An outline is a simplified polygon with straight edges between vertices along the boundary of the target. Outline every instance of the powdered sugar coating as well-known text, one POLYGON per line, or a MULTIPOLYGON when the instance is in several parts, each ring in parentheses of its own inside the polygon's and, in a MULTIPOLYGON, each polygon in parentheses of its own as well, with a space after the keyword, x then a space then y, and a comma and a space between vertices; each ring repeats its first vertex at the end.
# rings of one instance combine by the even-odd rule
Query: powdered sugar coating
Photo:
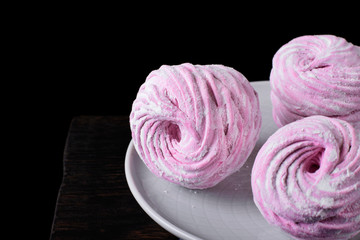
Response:
POLYGON ((146 165, 156 175, 170 181, 188 188, 197 189, 212 187, 241 167, 249 156, 259 137, 261 122, 261 116, 257 94, 245 77, 235 69, 221 65, 194 65, 188 63, 174 66, 163 65, 161 68, 150 73, 145 82, 141 87, 133 104, 130 116, 130 125, 135 148, 146 165))
POLYGON ((282 126, 304 117, 315 115, 322 115, 330 117, 334 117, 345 120, 360 128, 360 47, 352 44, 348 42, 343 38, 330 35, 317 35, 313 36, 303 36, 294 39, 280 48, 274 56, 273 61, 273 66, 270 77, 271 90, 271 98, 273 105, 273 117, 278 126, 282 126))
POLYGON ((291 123, 281 128, 272 135, 262 147, 258 153, 252 171, 252 186, 255 203, 268 222, 278 226, 298 239, 348 239, 360 232, 360 132, 347 122, 338 119, 321 116, 311 116, 291 123))

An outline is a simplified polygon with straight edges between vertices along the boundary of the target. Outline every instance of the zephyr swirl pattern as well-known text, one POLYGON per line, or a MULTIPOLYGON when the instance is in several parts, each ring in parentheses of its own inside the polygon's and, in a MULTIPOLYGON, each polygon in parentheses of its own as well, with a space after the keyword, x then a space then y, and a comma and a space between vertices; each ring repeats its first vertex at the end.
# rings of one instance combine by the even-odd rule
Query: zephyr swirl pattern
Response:
POLYGON ((349 122, 355 125, 355 127, 360 127, 360 47, 353 45, 342 38, 330 35, 318 35, 314 36, 303 36, 294 39, 280 48, 274 56, 273 61, 273 66, 270 77, 271 90, 271 97, 273 105, 273 113, 274 119, 278 126, 282 126, 307 116, 318 115, 322 115, 330 117, 335 117, 349 122))
POLYGON ((281 128, 270 137, 260 150, 255 160, 252 172, 252 186, 255 203, 268 222, 279 226, 284 230, 299 239, 348 239, 360 232, 360 132, 350 124, 342 120, 320 116, 312 116, 289 124, 281 128))
POLYGON ((163 66, 158 70, 151 72, 146 81, 140 88, 136 99, 133 104, 130 120, 133 140, 137 151, 149 169, 158 176, 188 188, 199 189, 211 187, 239 169, 244 163, 258 140, 261 122, 261 117, 258 98, 257 94, 244 76, 234 69, 220 65, 193 65, 188 63, 174 66, 163 66))

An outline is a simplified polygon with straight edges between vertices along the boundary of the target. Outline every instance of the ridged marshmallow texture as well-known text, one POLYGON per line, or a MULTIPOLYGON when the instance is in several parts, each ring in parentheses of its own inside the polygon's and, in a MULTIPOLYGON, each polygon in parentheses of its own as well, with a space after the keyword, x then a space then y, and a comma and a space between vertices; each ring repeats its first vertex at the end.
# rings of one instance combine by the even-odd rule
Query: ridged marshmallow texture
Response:
POLYGON ((335 117, 352 123, 356 128, 360 128, 360 47, 354 45, 348 42, 343 38, 330 35, 317 35, 313 36, 304 36, 296 38, 281 47, 274 56, 273 61, 273 66, 270 77, 271 91, 271 98, 273 105, 273 113, 274 119, 278 126, 282 126, 304 117, 315 115, 322 115, 330 117, 335 117))
POLYGON ((193 65, 188 63, 179 65, 171 66, 164 65, 150 73, 145 82, 140 88, 131 110, 130 123, 134 145, 141 158, 149 169, 154 174, 167 180, 191 189, 202 189, 212 187, 237 170, 244 164, 258 140, 261 124, 261 116, 257 94, 245 77, 235 69, 221 65, 193 65))
POLYGON ((311 116, 291 123, 279 129, 268 139, 259 151, 253 167, 251 180, 254 200, 261 213, 269 223, 279 226, 297 239, 310 239, 314 240, 327 239, 348 239, 360 232, 360 132, 347 122, 342 120, 320 116, 311 116))

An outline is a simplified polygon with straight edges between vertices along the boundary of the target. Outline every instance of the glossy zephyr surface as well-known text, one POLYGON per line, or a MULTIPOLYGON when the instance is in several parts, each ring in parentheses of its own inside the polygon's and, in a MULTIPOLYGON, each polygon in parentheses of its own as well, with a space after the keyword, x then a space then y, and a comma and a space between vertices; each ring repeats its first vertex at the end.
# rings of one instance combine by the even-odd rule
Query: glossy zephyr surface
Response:
POLYGON ((342 119, 360 127, 360 47, 346 41, 345 39, 331 35, 317 35, 313 36, 304 36, 296 38, 281 47, 274 56, 273 61, 273 66, 270 77, 271 89, 271 98, 273 105, 273 113, 274 119, 278 126, 282 126, 307 116, 318 115, 322 115, 342 119))
POLYGON ((244 163, 254 147, 259 135, 261 123, 261 116, 257 94, 244 76, 235 69, 221 65, 194 65, 188 63, 174 66, 164 66, 150 73, 145 82, 141 87, 133 104, 130 116, 130 125, 135 148, 146 165, 154 174, 167 180, 188 188, 199 189, 211 187, 239 169, 244 163))
POLYGON ((255 203, 266 220, 270 223, 278 226, 298 239, 348 239, 360 232, 360 132, 347 122, 342 120, 320 116, 311 116, 291 123, 281 128, 272 135, 258 152, 252 171, 252 186, 255 203))

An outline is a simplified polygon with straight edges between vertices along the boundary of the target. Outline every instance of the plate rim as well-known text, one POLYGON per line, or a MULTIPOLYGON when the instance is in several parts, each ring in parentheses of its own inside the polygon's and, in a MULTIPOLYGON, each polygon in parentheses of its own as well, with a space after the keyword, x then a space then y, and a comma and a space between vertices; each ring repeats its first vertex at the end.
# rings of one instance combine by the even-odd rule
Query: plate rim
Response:
POLYGON ((141 193, 139 192, 136 181, 132 173, 133 169, 133 161, 130 156, 134 153, 132 152, 136 150, 134 146, 132 138, 126 151, 125 162, 125 174, 128 185, 132 194, 138 203, 147 214, 157 223, 162 227, 171 233, 178 237, 183 239, 200 240, 202 239, 178 227, 162 216, 151 207, 147 202, 141 193))

